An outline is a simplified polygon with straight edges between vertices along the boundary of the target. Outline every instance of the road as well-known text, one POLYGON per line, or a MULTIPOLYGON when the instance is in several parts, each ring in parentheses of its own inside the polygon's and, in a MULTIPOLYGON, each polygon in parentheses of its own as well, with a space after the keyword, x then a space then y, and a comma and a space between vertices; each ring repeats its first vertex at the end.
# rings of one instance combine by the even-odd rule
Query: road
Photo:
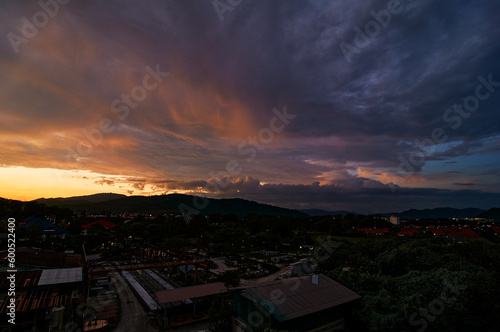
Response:
POLYGON ((117 272, 112 272, 110 276, 120 301, 120 319, 114 331, 122 332, 137 331, 159 331, 158 329, 153 327, 147 313, 133 292, 124 278, 117 272))

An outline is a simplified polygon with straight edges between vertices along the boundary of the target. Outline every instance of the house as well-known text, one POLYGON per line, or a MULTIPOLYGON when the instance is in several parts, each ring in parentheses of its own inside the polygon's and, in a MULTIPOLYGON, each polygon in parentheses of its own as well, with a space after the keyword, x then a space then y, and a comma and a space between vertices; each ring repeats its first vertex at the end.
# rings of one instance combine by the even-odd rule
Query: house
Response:
POLYGON ((343 330, 346 326, 346 317, 349 313, 351 307, 360 296, 344 286, 324 275, 309 276, 282 280, 233 291, 233 310, 235 314, 233 321, 233 332, 256 331, 264 330, 265 326, 278 330, 285 330, 301 332, 310 331, 326 331, 343 330))
POLYGON ((376 235, 380 236, 384 235, 389 232, 389 229, 387 228, 372 228, 374 229, 368 228, 362 228, 358 230, 366 234, 372 235, 376 235))
POLYGON ((156 297, 159 303, 162 307, 164 311, 162 326, 163 329, 177 326, 184 325, 187 317, 191 317, 190 321, 199 320, 204 320, 208 318, 208 316, 202 312, 208 312, 210 302, 203 301, 204 298, 226 294, 228 290, 223 283, 219 282, 205 284, 178 288, 162 290, 156 292, 156 297), (179 307, 175 307, 175 303, 184 303, 179 307))
POLYGON ((450 238, 451 238, 457 242, 461 243, 462 242, 469 238, 477 238, 481 237, 475 232, 468 227, 464 227, 466 228, 461 228, 453 232, 450 232, 449 237, 450 238))
POLYGON ((102 219, 101 220, 95 221, 91 223, 83 225, 82 224, 82 229, 88 229, 92 227, 97 224, 99 224, 103 226, 104 228, 109 229, 110 229, 116 226, 116 224, 112 222, 102 219))
POLYGON ((81 226, 82 230, 82 234, 87 235, 89 229, 90 229, 96 225, 100 225, 104 227, 106 229, 111 229, 115 227, 117 225, 116 224, 107 220, 101 219, 100 220, 89 223, 81 226))
POLYGON ((33 225, 38 225, 42 234, 42 239, 52 236, 56 236, 64 238, 70 232, 56 225, 55 225, 48 221, 38 217, 32 216, 22 220, 19 224, 19 227, 24 228, 28 231, 33 225))
POLYGON ((434 236, 439 237, 444 235, 445 233, 445 231, 441 229, 439 229, 431 228, 431 231, 434 236))

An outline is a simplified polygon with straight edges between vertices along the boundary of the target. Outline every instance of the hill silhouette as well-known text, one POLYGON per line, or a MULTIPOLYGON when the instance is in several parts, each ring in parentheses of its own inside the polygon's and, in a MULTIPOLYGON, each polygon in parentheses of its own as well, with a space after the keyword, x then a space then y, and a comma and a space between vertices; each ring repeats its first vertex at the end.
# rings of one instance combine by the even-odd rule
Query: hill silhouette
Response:
POLYGON ((48 198, 38 199, 35 201, 51 206, 58 206, 71 208, 75 211, 81 211, 85 210, 88 213, 101 213, 105 212, 120 213, 149 213, 153 214, 166 213, 177 213, 181 212, 179 207, 182 206, 185 211, 189 213, 197 209, 201 215, 208 215, 216 213, 225 214, 234 214, 240 217, 246 216, 250 214, 258 214, 274 216, 280 215, 287 216, 306 216, 306 214, 296 210, 283 208, 275 206, 237 198, 231 199, 220 199, 208 198, 208 204, 202 209, 195 207, 194 200, 201 203, 202 199, 192 195, 176 194, 149 196, 129 196, 114 194, 95 194, 95 195, 64 198, 48 198))
POLYGON ((445 207, 441 207, 439 208, 417 210, 419 209, 412 209, 398 213, 393 213, 394 215, 399 217, 403 219, 415 219, 438 218, 475 218, 486 210, 475 208, 468 208, 460 209, 445 207))
POLYGON ((485 211, 478 215, 479 218, 493 219, 498 221, 499 219, 500 221, 500 208, 492 208, 486 211, 485 211))

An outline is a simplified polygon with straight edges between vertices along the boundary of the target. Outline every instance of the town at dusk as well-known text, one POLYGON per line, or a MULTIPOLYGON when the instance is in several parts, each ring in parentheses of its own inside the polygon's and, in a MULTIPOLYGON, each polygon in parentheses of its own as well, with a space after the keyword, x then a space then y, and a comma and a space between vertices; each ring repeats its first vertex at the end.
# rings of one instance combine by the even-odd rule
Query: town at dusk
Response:
POLYGON ((496 331, 500 322, 500 151, 500 1, 331 0, 173 0, 137 1, 26 0, 0 2, 0 330, 25 331, 291 331, 496 331))

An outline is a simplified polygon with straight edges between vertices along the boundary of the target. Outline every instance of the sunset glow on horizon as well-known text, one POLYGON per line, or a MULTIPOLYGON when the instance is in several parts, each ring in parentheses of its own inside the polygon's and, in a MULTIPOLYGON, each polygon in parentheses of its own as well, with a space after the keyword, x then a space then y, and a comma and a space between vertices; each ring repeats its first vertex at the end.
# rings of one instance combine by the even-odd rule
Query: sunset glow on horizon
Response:
POLYGON ((103 192, 110 192, 128 195, 132 193, 134 188, 128 184, 107 184, 101 179, 108 179, 110 176, 96 174, 88 171, 73 171, 45 168, 41 169, 20 167, 4 167, 0 169, 0 182, 4 184, 0 189, 0 197, 4 197, 17 200, 28 201, 40 198, 65 197, 88 195, 103 192))

